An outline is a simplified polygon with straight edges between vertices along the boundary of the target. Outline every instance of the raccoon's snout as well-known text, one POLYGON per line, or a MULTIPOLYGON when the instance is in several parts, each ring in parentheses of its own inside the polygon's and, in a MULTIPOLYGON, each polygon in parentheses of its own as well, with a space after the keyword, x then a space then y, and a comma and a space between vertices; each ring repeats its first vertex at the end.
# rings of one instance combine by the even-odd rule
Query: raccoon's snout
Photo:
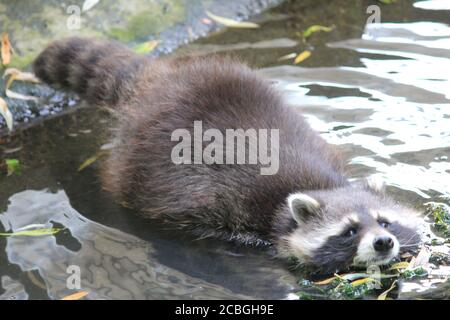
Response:
POLYGON ((375 250, 376 251, 380 253, 388 253, 394 246, 394 240, 389 236, 378 236, 380 237, 376 237, 373 242, 373 246, 375 250))
POLYGON ((373 231, 371 232, 367 232, 362 238, 359 243, 354 262, 357 265, 381 265, 389 263, 392 259, 398 255, 400 247, 400 243, 396 237, 388 232, 384 231, 382 232, 378 231, 378 232, 373 231))

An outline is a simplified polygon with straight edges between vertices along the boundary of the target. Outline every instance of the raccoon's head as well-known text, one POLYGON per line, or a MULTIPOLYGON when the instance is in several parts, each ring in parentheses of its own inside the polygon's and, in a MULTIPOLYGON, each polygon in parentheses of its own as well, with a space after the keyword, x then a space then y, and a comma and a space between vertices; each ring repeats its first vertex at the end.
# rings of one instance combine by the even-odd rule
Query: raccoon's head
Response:
POLYGON ((416 212, 398 204, 386 196, 380 184, 366 183, 334 189, 291 194, 288 198, 286 205, 283 210, 293 218, 295 226, 290 233, 283 237, 279 244, 282 254, 293 255, 306 264, 310 264, 319 268, 322 272, 331 273, 344 269, 352 265, 362 265, 366 266, 387 264, 400 253, 420 244, 418 229, 420 221, 416 212))

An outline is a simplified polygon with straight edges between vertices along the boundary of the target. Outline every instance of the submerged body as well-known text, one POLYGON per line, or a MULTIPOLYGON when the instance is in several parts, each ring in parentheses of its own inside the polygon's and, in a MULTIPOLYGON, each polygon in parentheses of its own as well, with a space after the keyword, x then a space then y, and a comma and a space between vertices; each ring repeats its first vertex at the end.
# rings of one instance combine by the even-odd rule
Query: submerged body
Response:
POLYGON ((250 243, 273 243, 281 256, 296 256, 301 263, 314 265, 327 273, 355 264, 385 264, 397 255, 401 247, 407 247, 418 242, 414 213, 385 196, 379 185, 364 183, 350 184, 344 172, 344 164, 335 149, 314 132, 299 113, 285 104, 282 98, 267 81, 246 66, 231 59, 215 56, 168 59, 154 59, 134 54, 121 45, 78 38, 72 38, 52 43, 34 62, 35 74, 45 82, 75 91, 90 103, 108 107, 118 111, 119 126, 111 156, 103 165, 102 176, 104 187, 147 217, 157 219, 173 227, 186 230, 200 237, 213 237, 250 243), (193 135, 194 121, 201 121, 203 130, 214 129, 225 134, 227 129, 279 130, 279 165, 275 174, 261 175, 261 164, 175 164, 171 153, 178 142, 171 139, 174 130, 185 129, 193 135))

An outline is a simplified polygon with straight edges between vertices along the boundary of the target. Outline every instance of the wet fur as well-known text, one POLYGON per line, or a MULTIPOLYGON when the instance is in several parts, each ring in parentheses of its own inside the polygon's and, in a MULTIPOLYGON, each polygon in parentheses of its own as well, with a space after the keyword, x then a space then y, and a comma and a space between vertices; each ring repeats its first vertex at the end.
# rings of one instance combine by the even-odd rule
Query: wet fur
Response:
MULTIPOLYGON (((200 237, 213 237, 250 243, 281 243, 280 239, 299 227, 286 208, 286 196, 295 192, 307 190, 352 190, 344 173, 344 164, 335 149, 324 141, 295 109, 288 107, 266 79, 243 64, 233 59, 217 56, 154 59, 136 55, 120 44, 87 39, 71 38, 52 43, 35 61, 34 70, 37 76, 45 82, 75 91, 90 103, 113 108, 118 114, 119 124, 115 147, 102 169, 103 186, 147 217, 157 219, 173 227, 187 230, 200 237), (203 130, 214 127, 224 132, 228 128, 280 129, 280 167, 277 175, 261 176, 259 165, 174 165, 170 158, 172 148, 179 142, 170 142, 170 136, 175 129, 186 128, 192 132, 194 120, 203 120, 203 130)), ((318 256, 308 258, 311 263, 320 264, 329 263, 326 244, 318 256)), ((349 257, 343 256, 338 258, 347 264, 349 257)), ((323 217, 322 224, 334 217, 323 217)), ((331 238, 332 245, 340 245, 331 238)))

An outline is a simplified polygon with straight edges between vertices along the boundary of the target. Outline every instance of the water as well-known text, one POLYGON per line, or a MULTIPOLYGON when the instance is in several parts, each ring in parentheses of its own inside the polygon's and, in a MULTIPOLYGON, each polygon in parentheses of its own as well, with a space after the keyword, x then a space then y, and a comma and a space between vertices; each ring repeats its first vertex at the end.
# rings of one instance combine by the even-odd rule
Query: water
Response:
MULTIPOLYGON (((353 180, 374 175, 382 177, 395 198, 423 211, 426 202, 450 203, 450 73, 450 12, 443 2, 436 0, 419 2, 399 1, 395 4, 381 7, 382 23, 365 27, 367 2, 345 1, 325 6, 326 1, 295 1, 286 3, 256 18, 262 27, 256 30, 226 30, 187 46, 186 50, 213 51, 236 55, 262 71, 285 95, 290 105, 306 116, 311 125, 331 143, 336 144, 348 160, 348 173, 353 180), (334 25, 334 32, 315 34, 305 42, 297 34, 312 24, 334 25), (294 65, 292 60, 278 61, 284 55, 309 49, 313 55, 299 65, 294 65)), ((1 298, 26 299, 60 298, 73 292, 66 287, 68 265, 79 265, 82 271, 82 288, 89 292, 88 297, 105 299, 130 298, 140 299, 157 298, 289 298, 298 289, 296 278, 286 263, 271 258, 271 249, 244 248, 213 241, 194 241, 187 236, 175 235, 152 223, 142 219, 118 204, 100 187, 97 163, 78 173, 79 164, 97 152, 114 129, 107 114, 100 110, 81 106, 74 112, 52 119, 20 132, 2 145, 4 158, 18 158, 22 164, 22 173, 0 178, 0 217, 3 227, 1 232, 14 230, 30 224, 68 228, 55 236, 36 238, 0 238, 1 298)), ((404 282, 398 298, 449 298, 450 286, 444 279, 450 275, 449 266, 441 266, 428 278, 404 282)), ((443 246, 438 248, 448 255, 448 247, 443 246)))

